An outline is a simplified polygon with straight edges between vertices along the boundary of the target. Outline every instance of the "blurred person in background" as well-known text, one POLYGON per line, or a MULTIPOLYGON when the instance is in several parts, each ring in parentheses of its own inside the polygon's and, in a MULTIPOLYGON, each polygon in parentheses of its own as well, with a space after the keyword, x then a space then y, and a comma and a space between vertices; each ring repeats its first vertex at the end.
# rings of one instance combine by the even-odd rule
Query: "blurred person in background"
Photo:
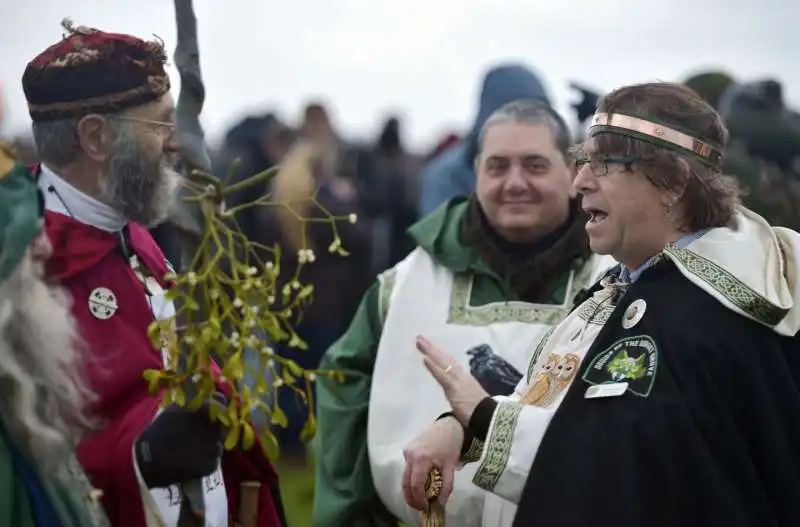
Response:
POLYGON ((728 73, 721 71, 704 71, 689 76, 684 82, 685 85, 692 89, 717 111, 720 111, 720 103, 724 94, 731 86, 735 85, 735 81, 728 73))
POLYGON ((800 115, 785 105, 782 84, 772 78, 733 85, 726 90, 720 99, 720 112, 729 130, 730 140, 726 158, 725 170, 735 175, 746 190, 743 202, 774 225, 800 229, 800 115))
POLYGON ((1 82, 0 84, 0 132, 2 132, 5 119, 5 110, 6 104, 4 88, 1 82))
POLYGON ((226 135, 224 142, 225 160, 220 160, 219 171, 221 175, 226 175, 234 159, 239 158, 236 174, 240 180, 267 169, 279 163, 295 140, 295 132, 274 113, 247 117, 232 127, 226 135))
POLYGON ((772 79, 738 83, 726 72, 708 71, 690 76, 684 83, 720 112, 730 134, 723 167, 725 172, 736 177, 742 187, 744 204, 774 225, 800 229, 800 115, 785 106, 781 83, 772 79))
MULTIPOLYGON (((296 133, 273 113, 262 115, 250 116, 245 118, 231 128, 226 134, 223 146, 213 159, 214 171, 215 175, 224 181, 231 174, 228 184, 234 184, 266 170, 281 162, 294 141, 296 133)), ((228 195, 225 200, 228 207, 233 207, 254 201, 267 194, 269 182, 253 185, 228 195)), ((263 218, 256 208, 244 208, 236 217, 239 226, 248 238, 255 235, 264 226, 260 223, 263 218)))
MULTIPOLYGON (((35 146, 31 137, 27 135, 28 136, 9 138, 4 141, 0 141, 6 149, 13 152, 13 156, 21 165, 32 165, 38 161, 35 146)), ((4 128, 6 103, 4 89, 2 84, 0 84, 0 137, 4 137, 2 133, 4 128)))
MULTIPOLYGON (((322 173, 342 175, 342 164, 345 159, 345 145, 332 124, 328 109, 320 102, 311 102, 304 108, 303 117, 299 130, 300 136, 315 146, 322 173)), ((341 192, 355 193, 355 189, 345 191, 344 181, 333 183, 339 187, 341 192)), ((349 185, 353 185, 354 174, 345 174, 350 177, 349 185)))
POLYGON ((322 102, 309 102, 304 109, 302 122, 300 128, 301 135, 315 143, 318 147, 322 144, 339 142, 338 135, 333 126, 330 118, 328 110, 322 102))
POLYGON ((393 266, 409 254, 414 247, 413 241, 405 232, 417 220, 417 207, 419 162, 418 158, 407 151, 403 143, 401 122, 399 117, 393 116, 385 121, 380 134, 372 149, 362 152, 357 181, 360 206, 360 218, 367 223, 372 233, 372 276, 376 277, 379 273, 393 266))
POLYGON ((575 137, 576 142, 580 142, 584 139, 587 126, 588 123, 593 116, 600 96, 597 92, 579 83, 573 82, 568 85, 580 95, 580 99, 570 105, 575 113, 577 127, 575 137))
POLYGON ((358 184, 359 174, 359 158, 360 148, 344 140, 337 131, 332 122, 328 108, 320 102, 311 102, 304 109, 304 116, 299 128, 299 136, 314 146, 319 167, 316 175, 324 179, 326 192, 336 199, 349 202, 354 201, 359 206, 358 184))
POLYGON ((537 75, 525 66, 514 64, 496 66, 488 71, 483 80, 477 114, 470 132, 461 143, 447 150, 424 167, 421 174, 419 205, 420 216, 426 216, 452 198, 468 196, 474 192, 476 180, 475 176, 474 161, 478 147, 478 136, 483 125, 490 115, 504 105, 515 100, 525 99, 542 101, 549 104, 549 99, 542 82, 537 75))
POLYGON ((443 135, 437 142, 431 151, 425 156, 424 161, 429 162, 451 148, 456 146, 462 139, 458 133, 454 132, 450 132, 443 135))
MULTIPOLYGON (((477 134, 476 191, 472 196, 452 199, 413 226, 409 233, 418 246, 407 258, 381 275, 366 294, 345 335, 326 352, 321 367, 344 372, 345 381, 318 379, 317 485, 314 508, 315 527, 375 527, 396 525, 398 520, 416 525, 418 513, 406 505, 402 495, 403 447, 448 408, 446 401, 420 364, 413 347, 416 334, 429 332, 459 352, 459 359, 492 394, 510 394, 542 337, 569 312, 574 297, 613 261, 592 256, 584 230, 585 219, 572 190, 573 172, 566 153, 571 139, 565 122, 546 104, 534 101, 512 102, 489 115, 477 134)), ((456 484, 463 494, 448 505, 448 525, 480 526, 487 494, 470 483, 467 469, 456 484)))
POLYGON ((65 290, 44 280, 44 266, 52 251, 44 231, 43 202, 33 175, 22 164, 16 164, 7 148, 0 143, 0 395, 0 525, 19 527, 57 526, 70 527, 105 527, 110 526, 99 502, 100 492, 92 488, 75 455, 74 446, 95 424, 88 418, 86 408, 94 399, 81 370, 80 341, 74 319, 70 313, 70 298, 65 290))
MULTIPOLYGON (((309 347, 305 350, 282 345, 281 355, 293 360, 306 369, 318 368, 323 353, 344 332, 358 305, 359 299, 369 285, 370 240, 361 222, 339 221, 336 225, 339 243, 350 254, 343 257, 330 249, 336 238, 330 224, 312 221, 325 217, 325 211, 337 216, 355 215, 357 205, 354 196, 337 194, 330 183, 340 177, 329 172, 331 165, 326 164, 315 143, 302 138, 291 149, 284 160, 278 173, 271 181, 271 199, 277 206, 260 209, 260 213, 270 216, 261 223, 271 227, 261 231, 254 241, 267 245, 278 244, 281 248, 280 273, 281 287, 293 278, 301 258, 306 261, 298 277, 300 284, 314 286, 313 298, 294 329, 309 347), (303 251, 313 252, 312 262, 301 255, 303 251)), ((301 430, 309 415, 308 409, 291 387, 281 387, 278 392, 280 404, 288 416, 288 428, 275 428, 285 458, 291 464, 306 464, 306 449, 301 438, 301 430)))

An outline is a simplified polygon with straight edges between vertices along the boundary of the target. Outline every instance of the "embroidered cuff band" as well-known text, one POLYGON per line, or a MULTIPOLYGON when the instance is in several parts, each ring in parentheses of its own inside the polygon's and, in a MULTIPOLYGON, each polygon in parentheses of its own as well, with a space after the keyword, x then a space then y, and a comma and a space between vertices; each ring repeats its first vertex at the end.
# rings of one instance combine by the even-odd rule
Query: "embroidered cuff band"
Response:
POLYGON ((648 142, 652 144, 678 152, 690 155, 699 161, 713 168, 720 168, 723 158, 722 149, 718 146, 699 140, 683 132, 662 124, 641 118, 622 114, 596 113, 593 118, 589 133, 590 138, 602 133, 622 135, 648 142))
POLYGON ((466 441, 460 455, 460 463, 463 464, 473 463, 479 461, 482 456, 485 443, 477 438, 472 438, 468 445, 466 441))

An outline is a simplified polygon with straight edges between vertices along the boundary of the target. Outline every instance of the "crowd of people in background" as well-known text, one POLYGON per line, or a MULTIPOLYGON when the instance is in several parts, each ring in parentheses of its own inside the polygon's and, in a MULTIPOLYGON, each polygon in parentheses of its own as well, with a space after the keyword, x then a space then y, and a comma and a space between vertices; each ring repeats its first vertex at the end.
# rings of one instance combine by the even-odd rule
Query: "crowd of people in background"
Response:
MULTIPOLYGON (((298 334, 309 345, 308 351, 283 351, 305 368, 315 368, 326 350, 342 335, 355 314, 359 301, 379 273, 401 261, 415 247, 406 229, 452 197, 472 194, 475 182, 473 162, 477 134, 484 120, 506 102, 521 99, 539 100, 549 104, 544 79, 522 64, 501 64, 488 71, 483 79, 472 129, 445 134, 425 152, 411 152, 405 143, 402 118, 394 116, 387 117, 378 136, 370 141, 353 141, 338 130, 330 109, 318 101, 307 104, 298 123, 285 122, 274 112, 247 116, 228 130, 221 145, 213 145, 213 166, 218 176, 225 177, 233 165, 232 183, 279 164, 283 167, 276 177, 231 197, 231 207, 269 192, 275 200, 294 203, 294 211, 278 208, 246 210, 238 220, 247 237, 264 245, 280 244, 285 276, 292 276, 300 246, 317 249, 315 265, 304 267, 300 281, 314 286, 314 301, 298 328, 298 334), (322 223, 301 223, 298 217, 312 218, 326 211, 336 215, 357 214, 358 222, 339 224, 339 235, 350 256, 342 257, 326 250, 334 239, 330 227, 322 223)), ((739 179, 746 191, 745 204, 776 226, 800 229, 800 114, 785 105, 782 83, 772 79, 753 80, 732 78, 726 74, 712 71, 692 76, 684 81, 722 114, 731 136, 723 170, 739 179)), ((289 427, 278 431, 283 450, 303 458, 305 449, 299 435, 308 409, 294 400, 294 392, 287 390, 283 406, 289 414, 289 427)), ((587 121, 593 114, 600 94, 575 86, 580 99, 572 105, 579 126, 573 131, 573 140, 580 140, 587 121)), ((37 160, 35 150, 27 137, 13 141, 20 160, 31 163, 37 160)))

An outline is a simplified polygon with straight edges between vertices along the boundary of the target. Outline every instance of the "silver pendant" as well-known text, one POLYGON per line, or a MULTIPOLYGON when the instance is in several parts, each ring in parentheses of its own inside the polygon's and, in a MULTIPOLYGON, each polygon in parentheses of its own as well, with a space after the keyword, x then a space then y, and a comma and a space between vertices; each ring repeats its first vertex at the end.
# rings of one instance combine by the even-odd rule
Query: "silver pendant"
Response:
POLYGON ((115 295, 110 289, 103 287, 98 287, 93 290, 90 295, 88 301, 88 307, 93 316, 101 320, 106 320, 112 317, 118 309, 118 303, 115 295))
POLYGON ((644 315, 646 310, 646 302, 642 299, 637 299, 629 305, 622 317, 621 325, 625 329, 630 329, 640 322, 644 315))

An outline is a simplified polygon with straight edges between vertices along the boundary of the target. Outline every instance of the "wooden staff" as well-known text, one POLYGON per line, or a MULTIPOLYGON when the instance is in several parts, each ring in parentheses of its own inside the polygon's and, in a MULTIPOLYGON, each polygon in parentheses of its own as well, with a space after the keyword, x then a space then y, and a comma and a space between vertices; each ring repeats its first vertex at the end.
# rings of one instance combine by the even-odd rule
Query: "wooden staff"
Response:
POLYGON ((236 527, 257 527, 258 523, 258 512, 261 488, 261 483, 256 481, 245 481, 240 484, 238 519, 237 517, 236 527))

